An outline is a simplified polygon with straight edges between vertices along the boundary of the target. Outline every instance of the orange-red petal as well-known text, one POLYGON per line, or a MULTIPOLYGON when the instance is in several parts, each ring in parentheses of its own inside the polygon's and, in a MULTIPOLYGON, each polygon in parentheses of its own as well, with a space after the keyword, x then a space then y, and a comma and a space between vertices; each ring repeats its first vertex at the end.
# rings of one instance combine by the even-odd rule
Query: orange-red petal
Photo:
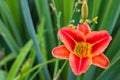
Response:
POLYGON ((71 65, 72 70, 75 75, 79 75, 86 72, 90 66, 92 62, 90 58, 82 58, 78 57, 75 55, 71 53, 69 57, 70 67, 71 65))
POLYGON ((108 46, 112 38, 111 37, 110 35, 109 37, 105 38, 99 42, 92 46, 92 51, 91 52, 93 56, 96 55, 97 55, 103 52, 108 46))
POLYGON ((93 64, 99 67, 104 68, 106 69, 109 65, 110 63, 108 58, 102 53, 98 55, 93 57, 92 60, 92 64, 93 64))
POLYGON ((97 43, 103 39, 107 37, 109 37, 109 35, 107 31, 103 30, 104 31, 94 31, 92 32, 87 35, 86 36, 86 42, 93 44, 97 43))
POLYGON ((78 30, 80 31, 85 35, 86 35, 91 32, 91 30, 89 26, 90 25, 84 24, 78 24, 78 30))
POLYGON ((111 39, 111 35, 110 37, 107 31, 99 31, 97 32, 92 32, 89 34, 87 36, 86 42, 91 43, 93 45, 92 48, 91 53, 93 56, 97 55, 101 53, 106 49, 110 42, 112 38, 111 39))
POLYGON ((60 29, 58 33, 62 42, 65 44, 66 48, 70 50, 71 51, 73 51, 75 46, 75 43, 79 42, 84 41, 84 36, 81 32, 76 30, 72 28, 67 27, 63 27, 65 28, 60 29))
POLYGON ((69 58, 69 54, 70 54, 67 48, 63 45, 56 47, 52 50, 52 55, 55 57, 63 59, 68 59, 69 58))

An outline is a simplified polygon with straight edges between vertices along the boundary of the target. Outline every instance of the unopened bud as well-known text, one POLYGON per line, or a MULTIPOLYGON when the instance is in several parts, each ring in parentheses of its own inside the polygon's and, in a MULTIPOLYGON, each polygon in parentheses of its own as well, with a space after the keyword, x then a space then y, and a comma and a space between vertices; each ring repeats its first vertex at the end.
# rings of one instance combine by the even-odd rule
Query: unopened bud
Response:
POLYGON ((82 12, 81 10, 82 14, 81 12, 82 16, 82 19, 85 21, 87 19, 88 15, 88 7, 87 2, 88 1, 84 0, 82 4, 82 10, 81 8, 82 12))

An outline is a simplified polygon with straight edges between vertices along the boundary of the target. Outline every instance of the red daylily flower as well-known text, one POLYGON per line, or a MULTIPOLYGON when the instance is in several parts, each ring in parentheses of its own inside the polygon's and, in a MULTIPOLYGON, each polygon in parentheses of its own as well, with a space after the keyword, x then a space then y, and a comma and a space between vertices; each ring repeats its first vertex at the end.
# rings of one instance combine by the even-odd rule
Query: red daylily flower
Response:
POLYGON ((64 45, 59 46, 54 48, 52 51, 52 55, 55 57, 63 59, 68 59, 73 72, 75 75, 79 75, 86 72, 90 66, 92 64, 105 69, 109 66, 109 62, 110 63, 108 58, 103 54, 103 51, 106 49, 110 42, 112 38, 108 33, 108 32, 104 30, 100 31, 92 31, 92 33, 90 27, 86 24, 79 24, 77 28, 78 29, 67 27, 63 27, 63 28, 59 30, 58 34, 60 38, 64 45))

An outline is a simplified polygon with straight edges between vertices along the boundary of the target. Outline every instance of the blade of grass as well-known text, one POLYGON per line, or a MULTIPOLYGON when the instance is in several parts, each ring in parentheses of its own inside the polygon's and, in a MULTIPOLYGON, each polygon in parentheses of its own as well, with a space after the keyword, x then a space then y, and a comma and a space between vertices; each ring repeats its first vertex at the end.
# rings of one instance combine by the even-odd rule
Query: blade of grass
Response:
POLYGON ((55 67, 53 77, 55 77, 57 73, 59 65, 59 61, 57 59, 55 62, 55 67))
POLYGON ((88 14, 88 18, 91 19, 92 19, 92 13, 94 5, 94 0, 90 1, 90 0, 87 1, 88 5, 88 10, 89 8, 88 12, 89 10, 88 14))
MULTIPOLYGON (((59 30, 61 26, 60 25, 60 20, 61 12, 58 12, 56 6, 56 5, 54 0, 51 0, 52 4, 51 2, 51 7, 52 7, 55 14, 55 22, 58 24, 54 24, 57 26, 57 30, 59 30)), ((53 77, 55 77, 57 73, 59 66, 59 60, 57 59, 56 58, 54 71, 53 77)), ((60 40, 58 40, 58 45, 60 45, 60 40)))
MULTIPOLYGON (((38 58, 39 63, 44 62, 44 59, 41 53, 41 51, 39 47, 38 41, 37 41, 35 32, 34 28, 31 17, 29 10, 28 4, 26 0, 21 0, 20 3, 21 1, 21 5, 23 13, 27 27, 31 36, 33 40, 34 45, 36 50, 37 60, 38 58)), ((46 80, 50 80, 50 77, 49 72, 47 68, 47 66, 44 66, 42 70, 43 70, 44 78, 45 76, 46 80)))
MULTIPOLYGON (((52 4, 53 2, 54 1, 54 2, 53 6, 57 9, 54 11, 58 13, 57 14, 59 13, 61 14, 59 15, 63 17, 60 17, 60 25, 62 25, 60 27, 64 26, 64 22, 63 11, 63 0, 56 0, 52 0, 52 4)), ((57 19, 59 18, 55 18, 55 22, 57 19)), ((56 15, 56 16, 57 16, 58 15, 56 15)))
POLYGON ((68 25, 68 21, 69 21, 72 15, 73 5, 74 7, 74 1, 76 0, 63 0, 63 10, 64 22, 64 26, 67 25, 68 25))
POLYGON ((117 53, 115 55, 111 61, 111 63, 112 63, 117 60, 120 56, 120 48, 117 53))
MULTIPOLYGON (((30 61, 31 59, 29 71, 31 69, 34 64, 36 56, 36 53, 34 52, 36 52, 34 48, 32 48, 31 51, 30 56, 29 54, 30 61)), ((30 73, 27 77, 27 80, 29 79, 30 75, 30 73)))
POLYGON ((97 19, 98 23, 98 24, 95 25, 98 27, 94 27, 95 29, 95 30, 99 28, 101 21, 102 23, 102 18, 103 18, 105 13, 110 0, 106 0, 104 1, 102 0, 100 6, 98 13, 97 17, 98 15, 98 21, 97 19), (103 5, 103 3, 104 3, 104 4, 103 5), (102 6, 102 7, 101 8, 101 6, 102 6))
MULTIPOLYGON (((68 71, 69 71, 68 76, 68 80, 77 80, 77 78, 73 73, 70 66, 67 68, 69 68, 68 71)), ((79 78, 78 80, 80 80, 79 78)))
POLYGON ((112 32, 115 26, 116 22, 117 19, 120 13, 120 4, 119 0, 114 1, 112 0, 107 1, 109 2, 106 10, 103 18, 102 17, 102 21, 99 28, 100 30, 103 29, 110 31, 109 32, 109 33, 113 33, 112 32), (111 10, 112 8, 112 12, 111 10))
POLYGON ((22 77, 23 78, 32 72, 37 69, 42 69, 44 66, 45 65, 53 62, 57 59, 51 59, 51 60, 44 62, 35 66, 31 69, 24 73, 22 77))
POLYGON ((6 3, 2 0, 0 2, 0 10, 4 11, 5 14, 2 16, 6 16, 8 21, 9 21, 9 22, 11 26, 12 32, 14 33, 17 43, 18 41, 19 46, 22 46, 22 41, 19 33, 17 27, 15 23, 12 15, 9 9, 9 8, 6 3))
POLYGON ((58 80, 61 73, 65 67, 68 61, 66 60, 62 66, 59 70, 55 77, 54 76, 53 80, 58 80))
POLYGON ((13 64, 11 68, 9 73, 8 74, 7 80, 8 79, 9 80, 13 80, 15 77, 17 73, 18 72, 21 65, 25 59, 33 44, 32 40, 31 40, 26 43, 26 44, 21 50, 17 58, 13 64))
POLYGON ((4 56, 6 57, 4 58, 0 61, 0 67, 4 65, 11 60, 12 60, 16 57, 12 54, 14 53, 9 54, 8 56, 4 56))
POLYGON ((110 60, 115 56, 115 52, 116 54, 118 50, 119 50, 120 46, 118 43, 120 42, 120 29, 119 29, 116 34, 111 43, 106 52, 106 54, 109 58, 110 60))
POLYGON ((19 48, 17 44, 14 40, 11 34, 1 20, 0 21, 0 32, 7 43, 9 47, 16 57, 19 51, 18 48, 19 50, 19 48))
POLYGON ((4 0, 6 3, 7 4, 12 16, 16 26, 20 34, 21 33, 23 32, 23 28, 22 25, 23 27, 22 22, 22 17, 20 16, 22 16, 20 8, 19 0, 4 0), (14 3, 15 3, 15 4, 14 5, 14 3))
POLYGON ((41 68, 39 68, 30 78, 30 80, 34 80, 34 79, 39 72, 40 72, 41 68))
POLYGON ((95 80, 93 79, 95 72, 96 74, 96 67, 92 65, 84 75, 83 74, 82 80, 95 80))
POLYGON ((7 72, 6 72, 2 70, 0 70, 0 79, 3 80, 7 80, 6 77, 7 76, 7 72))
POLYGON ((40 48, 43 56, 46 61, 47 59, 47 54, 45 42, 45 38, 44 35, 45 37, 44 33, 45 23, 45 18, 41 18, 41 21, 37 27, 37 35, 38 43, 40 43, 39 46, 40 44, 40 48))
POLYGON ((44 16, 45 18, 45 23, 46 37, 46 41, 48 52, 51 52, 52 48, 56 45, 56 43, 53 31, 53 27, 51 19, 50 14, 49 8, 47 0, 35 0, 37 11, 38 11, 39 19, 42 19, 40 18, 44 16), (46 22, 46 20, 47 20, 47 21, 46 22))
MULTIPOLYGON (((100 16, 98 16, 99 15, 100 7, 101 7, 102 0, 94 0, 94 2, 93 2, 93 8, 91 13, 91 20, 93 20, 93 18, 95 18, 96 16, 98 16, 98 20, 100 16)), ((96 27, 95 27, 97 25, 93 24, 93 25, 91 25, 92 30, 95 30, 96 27)), ((89 10, 89 11, 91 11, 89 10)), ((98 24, 100 24, 98 23, 98 24)), ((91 1, 92 2, 92 1, 91 1)), ((90 12, 89 12, 90 13, 90 12)))
POLYGON ((118 59, 111 64, 109 68, 105 70, 98 76, 97 80, 112 80, 110 79, 114 80, 116 77, 120 76, 120 68, 119 70, 120 66, 120 65, 118 65, 120 62, 120 56, 118 59), (117 73, 117 74, 116 75, 116 73, 117 73))
POLYGON ((101 2, 103 1, 101 0, 94 0, 92 12, 91 11, 92 15, 92 19, 97 16, 98 16, 99 11, 101 2))

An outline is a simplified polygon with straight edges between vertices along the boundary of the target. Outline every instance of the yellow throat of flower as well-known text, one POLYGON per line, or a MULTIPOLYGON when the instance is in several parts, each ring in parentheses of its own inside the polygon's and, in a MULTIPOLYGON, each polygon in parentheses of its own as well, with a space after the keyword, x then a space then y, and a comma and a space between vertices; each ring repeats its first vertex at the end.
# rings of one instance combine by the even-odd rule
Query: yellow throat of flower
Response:
POLYGON ((91 57, 91 44, 89 43, 84 42, 80 42, 76 44, 74 51, 75 55, 77 55, 77 56, 82 58, 87 57, 91 57))

